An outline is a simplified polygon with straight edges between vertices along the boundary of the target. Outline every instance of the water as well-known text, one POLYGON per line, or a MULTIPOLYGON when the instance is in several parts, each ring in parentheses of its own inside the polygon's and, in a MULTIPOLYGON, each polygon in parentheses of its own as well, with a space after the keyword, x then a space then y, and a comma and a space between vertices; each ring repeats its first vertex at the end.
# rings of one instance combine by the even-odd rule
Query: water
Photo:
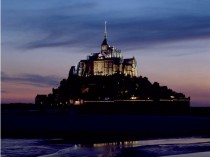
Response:
POLYGON ((152 157, 163 156, 178 157, 183 156, 187 157, 196 156, 205 157, 210 156, 210 138, 203 138, 194 137, 190 138, 184 138, 162 139, 147 140, 135 141, 127 141, 115 143, 104 143, 87 145, 79 144, 72 144, 65 141, 61 139, 2 139, 1 142, 1 156, 4 157, 115 157, 113 156, 120 157, 152 157))

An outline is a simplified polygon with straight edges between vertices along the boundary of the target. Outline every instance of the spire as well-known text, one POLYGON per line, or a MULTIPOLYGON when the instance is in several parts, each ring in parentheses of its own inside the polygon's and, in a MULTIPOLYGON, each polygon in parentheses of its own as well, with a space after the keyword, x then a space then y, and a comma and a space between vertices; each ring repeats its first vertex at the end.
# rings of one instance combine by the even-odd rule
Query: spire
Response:
POLYGON ((105 27, 104 36, 105 40, 107 37, 107 33, 106 24, 107 22, 105 20, 105 27))
MULTIPOLYGON (((105 26, 104 35, 104 39, 101 45, 106 45, 106 47, 108 46, 107 39, 107 31, 106 24, 107 22, 105 20, 105 26)), ((106 49, 107 49, 108 48, 106 48, 106 49)))

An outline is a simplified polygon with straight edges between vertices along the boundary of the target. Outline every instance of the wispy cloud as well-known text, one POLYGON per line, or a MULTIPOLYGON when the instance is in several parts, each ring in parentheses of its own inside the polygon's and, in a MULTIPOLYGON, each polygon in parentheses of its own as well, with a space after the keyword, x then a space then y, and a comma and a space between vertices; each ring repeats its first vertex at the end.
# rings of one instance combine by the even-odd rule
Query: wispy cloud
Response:
POLYGON ((4 72, 1 73, 1 78, 2 82, 12 82, 16 83, 29 84, 33 86, 44 87, 49 87, 56 86, 59 82, 62 79, 56 76, 46 76, 31 74, 23 74, 16 76, 11 76, 7 74, 4 72))
POLYGON ((9 92, 5 90, 1 90, 1 93, 7 93, 9 92))
MULTIPOLYGON (((186 39, 192 39, 210 37, 210 20, 209 22, 210 17, 194 17, 190 16, 188 17, 173 17, 165 19, 146 20, 142 21, 138 19, 125 19, 117 22, 110 20, 108 27, 112 31, 109 31, 112 42, 116 43, 120 42, 121 45, 125 45, 127 47, 135 47, 144 46, 148 44, 164 42, 181 40, 186 39)), ((68 17, 62 16, 64 17, 55 17, 47 22, 45 25, 50 25, 46 31, 45 29, 46 35, 45 39, 30 42, 25 45, 25 48, 36 48, 49 47, 68 46, 79 47, 81 44, 85 47, 89 47, 94 46, 93 43, 98 40, 102 40, 103 27, 98 26, 103 24, 99 24, 99 20, 89 22, 85 21, 74 22, 74 20, 68 17), (57 25, 49 24, 56 20, 58 24, 57 25), (62 21, 70 21, 63 26, 62 21)))
POLYGON ((57 6, 42 8, 38 11, 34 9, 31 10, 23 9, 23 11, 17 10, 13 10, 13 14, 4 15, 8 18, 6 19, 3 15, 3 28, 10 25, 14 29, 19 29, 19 31, 27 31, 32 34, 34 34, 34 36, 23 43, 21 47, 27 49, 33 49, 47 47, 69 47, 67 46, 78 47, 82 45, 85 47, 92 47, 96 46, 95 42, 102 40, 103 34, 103 21, 108 19, 108 31, 110 39, 115 44, 119 44, 123 45, 122 48, 136 48, 161 42, 165 42, 177 40, 201 38, 210 36, 210 13, 206 12, 206 14, 202 13, 202 8, 206 9, 203 3, 199 3, 201 7, 194 12, 196 5, 188 5, 193 9, 186 11, 182 7, 186 4, 179 1, 173 8, 166 0, 164 4, 158 4, 154 8, 153 3, 143 1, 143 2, 135 4, 140 7, 134 7, 133 11, 130 5, 120 14, 118 8, 112 7, 111 6, 109 12, 103 7, 101 9, 102 3, 96 2, 87 2, 79 1, 76 3, 65 1, 66 6, 62 5, 62 3, 57 6), (11 21, 14 21, 13 25, 11 25, 11 21), (148 8, 142 8, 141 5, 148 8), (128 14, 132 11, 132 15, 128 14), (7 20, 9 19, 17 19, 15 20, 7 20))

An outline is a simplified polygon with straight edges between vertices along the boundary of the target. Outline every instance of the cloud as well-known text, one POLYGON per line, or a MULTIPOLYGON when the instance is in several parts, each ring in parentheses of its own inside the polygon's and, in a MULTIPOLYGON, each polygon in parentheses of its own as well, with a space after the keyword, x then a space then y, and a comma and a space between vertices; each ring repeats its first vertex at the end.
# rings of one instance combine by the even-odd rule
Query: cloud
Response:
POLYGON ((174 17, 159 19, 146 19, 143 21, 135 19, 129 20, 125 20, 115 25, 116 29, 118 28, 118 35, 116 32, 116 37, 118 38, 114 40, 119 41, 120 39, 122 43, 127 46, 128 45, 133 45, 134 47, 137 45, 143 46, 147 44, 151 45, 152 43, 156 43, 172 41, 193 39, 210 37, 210 21, 208 20, 210 17, 206 16, 207 17, 180 16, 176 16, 174 17))
MULTIPOLYGON (((108 35, 114 43, 125 45, 125 47, 139 47, 156 43, 172 41, 192 39, 210 37, 210 21, 208 20, 210 17, 188 17, 174 17, 163 19, 155 19, 151 20, 149 19, 142 21, 139 19, 131 19, 117 20, 117 22, 111 20, 109 21, 110 25, 108 25, 108 35)), ((67 46, 78 47, 82 45, 85 47, 92 47, 97 45, 95 43, 98 39, 100 42, 103 38, 103 23, 99 24, 99 20, 87 22, 81 18, 79 22, 75 22, 72 18, 65 16, 61 17, 55 17, 47 22, 49 23, 44 25, 51 25, 45 31, 47 36, 43 39, 30 42, 25 44, 25 48, 34 49, 32 48, 52 47, 67 46), (53 21, 57 21, 57 25, 53 24, 49 24, 53 21), (66 22, 63 21, 68 21, 70 22, 66 22), (64 22, 65 24, 61 24, 64 22)))
POLYGON ((1 93, 7 93, 9 92, 5 90, 1 90, 1 93))
POLYGON ((1 81, 4 82, 12 82, 17 83, 28 84, 33 86, 44 87, 52 87, 57 85, 61 79, 61 78, 54 76, 46 76, 31 74, 23 74, 16 76, 11 76, 7 74, 4 72, 2 72, 1 75, 1 81))
POLYGON ((61 4, 58 0, 53 6, 53 2, 49 2, 50 5, 43 6, 43 5, 38 6, 38 4, 43 2, 31 2, 38 7, 33 7, 33 4, 27 4, 23 1, 13 2, 17 4, 17 8, 12 4, 9 3, 4 5, 3 9, 2 18, 2 27, 4 32, 2 38, 3 42, 7 42, 11 41, 18 42, 20 46, 16 48, 23 48, 30 49, 48 47, 71 46, 79 42, 77 39, 81 39, 83 35, 81 29, 76 27, 80 26, 79 25, 87 28, 87 24, 88 20, 86 16, 98 4, 94 2, 86 2, 80 1, 76 2, 65 0, 61 4), (23 4, 29 7, 23 7, 20 3, 25 3, 23 4), (11 4, 14 7, 10 7, 11 4), (84 21, 81 19, 87 19, 84 21), (10 37, 7 37, 9 33, 10 37))
MULTIPOLYGON (((136 1, 134 5, 129 3, 127 8, 121 9, 125 4, 116 8, 117 7, 110 7, 110 11, 106 9, 107 4, 100 2, 86 2, 82 1, 74 2, 64 1, 66 2, 48 7, 36 8, 36 9, 20 11, 7 15, 18 16, 19 20, 17 21, 11 20, 12 18, 17 20, 18 19, 13 17, 9 18, 2 18, 6 25, 8 25, 23 32, 27 31, 35 36, 23 42, 21 48, 26 49, 34 49, 48 47, 74 47, 95 48, 100 44, 96 44, 96 42, 101 42, 103 37, 103 21, 108 20, 108 37, 111 42, 109 44, 120 45, 124 49, 134 49, 158 43, 186 39, 184 40, 199 38, 210 37, 210 17, 209 10, 206 14, 202 13, 202 9, 206 5, 202 4, 202 8, 197 9, 195 13, 195 3, 187 6, 192 9, 183 9, 186 4, 178 1, 177 5, 171 6, 171 4, 164 0, 165 3, 150 3, 144 1, 140 3, 136 1), (13 21, 14 23, 9 25, 6 21, 13 21), (145 8, 140 7, 142 3, 145 8), (132 9, 135 4, 134 11, 132 9), (132 15, 128 13, 132 11, 132 15), (101 4, 105 5, 103 8, 101 4)), ((177 1, 173 1, 174 4, 177 1)))

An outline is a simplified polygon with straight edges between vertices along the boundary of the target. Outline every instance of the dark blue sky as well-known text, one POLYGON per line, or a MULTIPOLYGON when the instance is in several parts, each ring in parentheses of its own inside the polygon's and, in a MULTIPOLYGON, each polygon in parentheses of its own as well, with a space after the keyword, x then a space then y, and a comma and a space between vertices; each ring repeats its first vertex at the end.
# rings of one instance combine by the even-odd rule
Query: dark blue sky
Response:
POLYGON ((193 104, 210 104, 210 74, 206 71, 210 71, 210 1, 206 0, 146 0, 114 1, 80 0, 76 1, 62 0, 2 0, 2 88, 3 94, 1 99, 5 102, 11 102, 15 101, 32 102, 37 93, 49 93, 52 87, 56 87, 60 80, 67 77, 68 71, 71 65, 77 64, 79 60, 84 58, 91 53, 99 52, 101 43, 103 39, 104 21, 107 20, 108 40, 110 44, 115 46, 123 51, 125 57, 130 57, 135 56, 138 63, 140 75, 146 76, 152 81, 160 82, 161 85, 167 85, 171 88, 192 97, 193 104), (23 98, 26 90, 29 90, 28 99, 23 98))

